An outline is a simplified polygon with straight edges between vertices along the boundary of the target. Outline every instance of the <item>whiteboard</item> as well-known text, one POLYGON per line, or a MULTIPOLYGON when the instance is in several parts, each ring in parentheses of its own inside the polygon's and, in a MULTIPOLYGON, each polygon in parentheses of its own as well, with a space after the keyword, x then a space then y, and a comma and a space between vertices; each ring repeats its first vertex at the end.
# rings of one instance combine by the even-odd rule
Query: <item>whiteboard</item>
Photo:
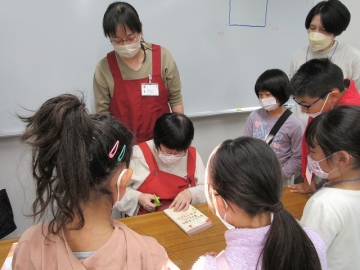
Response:
MULTIPOLYGON (((190 114, 207 111, 219 111, 231 108, 259 106, 253 89, 256 79, 265 70, 271 68, 279 68, 287 72, 294 52, 308 43, 304 25, 305 17, 315 1, 298 0, 131 0, 129 1, 137 10, 143 25, 143 32, 145 41, 162 45, 170 51, 176 62, 180 72, 185 113, 190 114)), ((92 81, 96 65, 112 48, 111 44, 104 36, 102 30, 102 18, 107 6, 113 1, 83 0, 65 0, 61 1, 43 0, 0 0, 1 7, 0 12, 0 82, 1 88, 0 111, 0 136, 20 133, 25 126, 17 119, 16 114, 30 115, 25 109, 36 110, 45 100, 62 93, 75 93, 79 90, 84 92, 90 112, 94 112, 92 81)))

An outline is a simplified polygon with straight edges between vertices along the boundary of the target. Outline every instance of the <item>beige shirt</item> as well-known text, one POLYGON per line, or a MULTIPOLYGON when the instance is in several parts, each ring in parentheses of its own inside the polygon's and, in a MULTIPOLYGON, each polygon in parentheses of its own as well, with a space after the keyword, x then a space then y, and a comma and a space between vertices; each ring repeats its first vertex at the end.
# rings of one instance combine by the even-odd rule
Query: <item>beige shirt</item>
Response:
MULTIPOLYGON (((119 205, 120 211, 130 216, 137 215, 140 205, 137 203, 141 192, 137 190, 143 183, 149 174, 150 171, 140 147, 136 145, 133 150, 130 166, 133 170, 133 174, 131 179, 128 184, 126 192, 119 205)), ((196 159, 195 178, 196 186, 188 188, 192 195, 192 204, 196 204, 206 202, 204 187, 205 168, 202 160, 197 151, 196 154, 196 159)), ((187 177, 187 154, 178 161, 168 165, 163 163, 158 156, 153 140, 146 141, 147 142, 153 154, 159 168, 159 170, 181 177, 187 177)))
MULTIPOLYGON (((109 106, 114 92, 114 82, 107 59, 105 56, 98 64, 96 68, 93 80, 94 95, 96 112, 100 114, 110 114, 109 106)), ((165 48, 161 46, 161 75, 165 85, 170 94, 168 102, 171 106, 181 105, 182 103, 181 84, 179 72, 175 62, 169 51, 165 48)), ((150 43, 146 43, 146 47, 150 48, 145 50, 146 55, 146 59, 141 68, 137 71, 135 71, 125 64, 125 63, 117 53, 115 54, 123 79, 126 80, 140 79, 148 77, 152 72, 152 53, 151 49, 152 45, 150 43)))
POLYGON ((14 254, 12 268, 14 270, 38 270, 42 269, 46 270, 50 269, 69 270, 74 269, 78 270, 93 269, 104 270, 133 269, 145 269, 149 270, 162 269, 178 269, 169 259, 165 250, 154 238, 139 235, 117 220, 113 220, 113 224, 114 230, 108 241, 88 258, 79 260, 73 253, 68 244, 64 236, 56 235, 47 232, 47 224, 38 224, 26 230, 20 239, 14 254), (44 235, 48 235, 46 239, 44 235))

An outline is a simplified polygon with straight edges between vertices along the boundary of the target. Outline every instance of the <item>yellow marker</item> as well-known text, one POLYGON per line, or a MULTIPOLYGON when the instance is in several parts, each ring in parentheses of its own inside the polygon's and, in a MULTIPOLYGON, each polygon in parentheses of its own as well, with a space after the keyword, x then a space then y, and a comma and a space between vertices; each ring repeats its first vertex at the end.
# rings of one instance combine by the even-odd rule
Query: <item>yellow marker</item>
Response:
POLYGON ((236 112, 241 112, 242 110, 243 109, 240 108, 236 109, 236 112))

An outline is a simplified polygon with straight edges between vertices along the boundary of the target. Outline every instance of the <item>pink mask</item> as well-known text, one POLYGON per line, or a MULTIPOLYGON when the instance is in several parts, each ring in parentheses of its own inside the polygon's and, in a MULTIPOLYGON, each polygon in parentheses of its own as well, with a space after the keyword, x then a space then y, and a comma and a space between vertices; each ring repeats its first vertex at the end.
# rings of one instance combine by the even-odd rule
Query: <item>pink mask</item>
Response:
POLYGON ((168 165, 176 162, 181 159, 184 155, 176 155, 166 154, 162 152, 159 149, 158 157, 159 155, 160 160, 164 163, 168 165))
POLYGON ((329 172, 324 172, 321 167, 319 163, 320 162, 327 159, 335 154, 334 152, 333 154, 318 161, 313 160, 309 154, 307 158, 308 162, 308 168, 310 172, 323 179, 328 179, 329 174, 338 169, 338 167, 329 172))

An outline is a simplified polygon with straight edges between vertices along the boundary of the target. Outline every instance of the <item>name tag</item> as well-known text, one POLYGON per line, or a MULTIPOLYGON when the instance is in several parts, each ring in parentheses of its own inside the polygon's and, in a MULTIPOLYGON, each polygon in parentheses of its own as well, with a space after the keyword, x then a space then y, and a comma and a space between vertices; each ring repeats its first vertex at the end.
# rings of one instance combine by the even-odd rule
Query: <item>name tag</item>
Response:
POLYGON ((157 83, 142 83, 141 86, 141 90, 142 96, 159 96, 159 87, 157 83))
POLYGON ((310 170, 308 166, 306 168, 306 179, 309 185, 311 185, 311 181, 312 181, 313 174, 310 170))

